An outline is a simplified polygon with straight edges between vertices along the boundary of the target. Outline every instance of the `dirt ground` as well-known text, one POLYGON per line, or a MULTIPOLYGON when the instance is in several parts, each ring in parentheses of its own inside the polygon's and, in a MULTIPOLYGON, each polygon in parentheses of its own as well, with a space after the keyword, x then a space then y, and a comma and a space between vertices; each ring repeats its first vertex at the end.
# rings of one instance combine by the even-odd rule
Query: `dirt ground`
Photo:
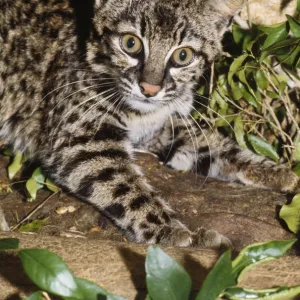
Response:
MULTIPOLYGON (((179 218, 193 230, 201 226, 216 229, 231 239, 235 250, 239 250, 250 243, 269 240, 293 238, 293 234, 287 231, 282 223, 277 217, 280 206, 290 200, 290 196, 266 190, 258 189, 241 185, 203 178, 194 174, 182 174, 160 165, 152 155, 137 154, 138 161, 152 185, 160 192, 178 214, 179 218)), ((61 192, 54 194, 46 190, 40 190, 36 201, 30 203, 26 201, 25 185, 23 183, 13 185, 13 192, 9 193, 3 191, 0 195, 0 205, 4 211, 7 222, 11 228, 18 231, 17 226, 33 221, 48 218, 39 232, 44 235, 81 238, 86 239, 107 240, 119 242, 127 240, 109 221, 90 205, 82 202, 68 195, 61 192), (60 213, 67 208, 71 208, 72 212, 60 213)), ((8 182, 6 169, 9 162, 8 157, 0 156, 0 179, 2 184, 8 182)))

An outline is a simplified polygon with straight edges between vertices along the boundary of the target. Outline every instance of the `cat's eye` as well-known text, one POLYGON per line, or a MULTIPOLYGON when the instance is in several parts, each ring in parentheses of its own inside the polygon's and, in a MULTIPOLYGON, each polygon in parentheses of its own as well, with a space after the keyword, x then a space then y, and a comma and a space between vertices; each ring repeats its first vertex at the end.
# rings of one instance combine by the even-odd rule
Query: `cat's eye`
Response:
POLYGON ((121 38, 121 46, 124 51, 130 55, 135 55, 139 53, 142 49, 142 43, 140 39, 134 35, 130 34, 124 34, 121 38))
POLYGON ((173 64, 177 67, 183 67, 188 65, 192 63, 194 59, 195 55, 194 50, 190 48, 186 47, 184 48, 180 48, 174 51, 173 55, 172 56, 172 60, 173 64))

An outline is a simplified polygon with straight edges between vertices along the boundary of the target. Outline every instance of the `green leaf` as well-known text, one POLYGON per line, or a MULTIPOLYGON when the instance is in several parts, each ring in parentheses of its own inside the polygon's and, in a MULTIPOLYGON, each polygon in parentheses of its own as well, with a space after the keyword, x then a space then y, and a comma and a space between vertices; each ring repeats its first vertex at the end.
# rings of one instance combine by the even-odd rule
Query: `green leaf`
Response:
POLYGON ((299 36, 300 38, 300 22, 296 20, 296 19, 289 15, 286 15, 287 18, 290 26, 290 28, 294 36, 298 38, 299 36))
POLYGON ((243 38, 244 40, 246 33, 247 35, 247 31, 243 29, 239 26, 237 24, 233 24, 232 27, 232 32, 235 43, 238 44, 243 41, 243 38))
POLYGON ((234 119, 234 130, 236 139, 238 143, 242 148, 247 149, 247 146, 245 140, 244 124, 242 119, 241 116, 239 116, 234 119))
POLYGON ((261 138, 251 134, 250 134, 246 137, 248 137, 248 141, 249 141, 256 152, 261 155, 266 156, 272 159, 277 162, 279 159, 279 157, 276 151, 268 142, 261 138))
POLYGON ((35 249, 27 249, 19 251, 19 253, 23 267, 26 273, 31 280, 41 289, 58 296, 67 297, 71 297, 77 299, 84 299, 81 295, 75 280, 71 272, 61 258, 55 254, 47 250, 35 249))
POLYGON ((243 249, 238 256, 232 263, 233 271, 234 278, 237 278, 246 267, 251 266, 251 267, 256 264, 263 261, 274 259, 278 258, 285 254, 285 253, 296 241, 296 239, 292 240, 282 241, 274 241, 263 243, 259 243, 251 245, 243 249))
POLYGON ((230 67, 228 75, 228 81, 231 86, 233 80, 233 76, 238 72, 241 67, 243 63, 248 57, 250 55, 246 54, 243 54, 234 60, 230 67))
POLYGON ((288 205, 283 205, 280 211, 280 218, 284 220, 291 231, 295 233, 296 235, 299 231, 300 227, 300 193, 293 198, 292 202, 288 205))
POLYGON ((156 300, 166 300, 164 299, 173 300, 173 299, 182 300, 189 299, 190 294, 192 285, 191 279, 189 275, 183 267, 172 258, 169 256, 157 246, 150 246, 148 249, 148 253, 146 259, 146 272, 147 276, 146 279, 148 291, 150 297, 156 300))
POLYGON ((21 152, 19 151, 17 151, 14 157, 13 161, 11 165, 9 165, 8 170, 8 175, 10 180, 12 180, 17 173, 19 172, 23 165, 22 156, 21 152))
POLYGON ((60 189, 60 188, 56 186, 53 182, 53 181, 48 178, 47 178, 45 182, 46 187, 51 191, 55 193, 57 193, 60 189))
POLYGON ((287 85, 287 83, 283 81, 281 83, 280 81, 279 88, 279 93, 281 97, 284 93, 286 89, 287 85))
POLYGON ((12 155, 13 157, 13 153, 12 149, 8 148, 5 148, 2 153, 3 153, 3 155, 11 157, 12 155))
POLYGON ((232 271, 231 255, 231 251, 226 251, 220 258, 214 267, 210 272, 206 278, 202 286, 198 295, 197 296, 196 300, 216 300, 220 294, 223 290, 236 284, 236 278, 233 276, 232 271))
POLYGON ((49 218, 49 217, 46 218, 38 220, 35 220, 31 222, 20 226, 18 230, 21 232, 40 232, 41 229, 43 225, 49 218))
POLYGON ((75 278, 75 280, 77 284, 83 298, 81 299, 98 300, 115 300, 120 299, 118 300, 125 299, 117 296, 111 295, 107 292, 107 291, 96 284, 92 282, 85 279, 79 278, 75 278))
POLYGON ((238 73, 239 80, 246 85, 251 94, 255 99, 255 103, 257 99, 256 100, 256 96, 251 86, 250 86, 246 77, 245 70, 240 70, 238 73))
POLYGON ((269 82, 266 76, 264 71, 260 69, 261 70, 259 70, 255 73, 255 77, 257 85, 263 90, 267 90, 267 89, 269 86, 269 82))
POLYGON ((31 199, 35 200, 37 195, 37 191, 43 188, 45 179, 45 177, 42 173, 42 172, 41 168, 37 168, 33 173, 31 177, 26 183, 26 188, 29 193, 31 197, 31 199))
POLYGON ((275 93, 277 92, 271 91, 266 91, 267 96, 272 99, 278 99, 280 97, 279 94, 275 93))
POLYGON ((300 0, 297 0, 297 11, 300 12, 300 0))
POLYGON ((248 91, 246 87, 242 84, 241 87, 241 91, 243 95, 243 96, 248 103, 256 108, 258 108, 258 105, 255 97, 248 91))
POLYGON ((40 183, 44 183, 45 179, 45 177, 42 172, 41 168, 38 168, 33 172, 32 177, 34 179, 38 182, 40 183))
POLYGON ((0 239, 0 251, 7 250, 17 250, 19 247, 19 240, 14 238, 9 238, 5 239, 0 239))
POLYGON ((267 34, 272 34, 278 32, 278 30, 279 30, 287 23, 285 22, 280 22, 282 23, 278 23, 271 25, 260 25, 259 24, 258 29, 261 31, 267 34))
POLYGON ((36 180, 32 178, 31 178, 27 180, 26 184, 26 188, 29 194, 30 194, 31 200, 35 200, 37 195, 37 191, 43 187, 43 186, 36 182, 36 180))
POLYGON ((26 300, 43 300, 45 299, 42 294, 43 293, 39 291, 34 293, 33 294, 26 298, 26 300))
POLYGON ((242 89, 245 89, 242 83, 240 82, 236 82, 232 81, 231 86, 231 90, 232 98, 235 100, 240 100, 243 96, 242 89))
POLYGON ((293 169, 293 171, 294 171, 296 175, 300 176, 300 163, 296 165, 293 169))
POLYGON ((227 289, 223 295, 224 299, 237 300, 251 299, 270 300, 283 300, 292 299, 290 298, 300 294, 300 287, 298 286, 296 287, 289 288, 285 287, 276 288, 272 289, 262 290, 244 289, 236 287, 237 288, 231 288, 227 289))
POLYGON ((83 298, 81 299, 98 300, 125 300, 124 298, 108 293, 107 291, 98 285, 88 280, 80 278, 75 278, 78 287, 83 298))
POLYGON ((266 33, 268 33, 268 36, 263 45, 263 49, 265 49, 275 44, 276 43, 286 39, 288 35, 288 30, 287 23, 285 22, 282 23, 273 25, 273 26, 264 27, 264 26, 259 27, 260 29, 266 33))
POLYGON ((293 159, 296 161, 300 161, 300 142, 296 142, 298 143, 295 143, 295 150, 293 154, 293 159))
POLYGON ((296 45, 300 42, 300 38, 290 38, 276 43, 265 49, 262 51, 268 51, 270 53, 282 48, 284 48, 288 46, 296 45))

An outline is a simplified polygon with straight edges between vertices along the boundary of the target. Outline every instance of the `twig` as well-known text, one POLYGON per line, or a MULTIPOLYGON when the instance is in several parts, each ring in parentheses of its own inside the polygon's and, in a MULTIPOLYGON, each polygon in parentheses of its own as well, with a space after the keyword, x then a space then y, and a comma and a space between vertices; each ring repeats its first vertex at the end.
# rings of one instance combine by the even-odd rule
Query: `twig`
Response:
POLYGON ((16 230, 17 228, 25 222, 27 221, 39 210, 53 197, 59 193, 57 192, 51 195, 47 198, 40 204, 30 213, 16 225, 12 228, 12 231, 16 230))
POLYGON ((51 300, 51 299, 48 294, 49 293, 43 292, 42 291, 42 295, 45 299, 46 300, 51 300))

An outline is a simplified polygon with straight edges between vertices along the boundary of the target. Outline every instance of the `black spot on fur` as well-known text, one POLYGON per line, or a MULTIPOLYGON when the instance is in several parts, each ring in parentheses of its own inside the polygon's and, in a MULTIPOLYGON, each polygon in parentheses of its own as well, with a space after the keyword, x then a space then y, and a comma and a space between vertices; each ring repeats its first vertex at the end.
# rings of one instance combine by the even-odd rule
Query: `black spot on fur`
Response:
POLYGON ((156 239, 155 243, 158 244, 159 244, 161 240, 165 234, 165 232, 163 228, 161 231, 160 229, 160 231, 156 237, 156 239))
POLYGON ((161 152, 158 155, 161 161, 166 162, 170 161, 176 153, 179 147, 180 147, 185 144, 183 139, 179 139, 173 143, 173 145, 167 147, 161 152), (173 148, 170 148, 171 147, 173 148))
POLYGON ((133 235, 135 235, 135 233, 132 226, 128 226, 126 229, 126 231, 132 234, 133 235))
POLYGON ((207 176, 209 172, 211 165, 214 161, 214 158, 210 157, 211 156, 207 156, 205 157, 200 159, 197 163, 197 171, 204 176, 207 176))
POLYGON ((150 212, 151 213, 148 213, 146 218, 149 223, 158 224, 156 225, 161 225, 162 223, 158 216, 150 212))
POLYGON ((239 152, 240 154, 240 149, 236 148, 233 148, 228 151, 229 152, 224 152, 221 156, 221 157, 227 159, 229 162, 234 163, 232 162, 236 161, 236 157, 239 152))
POLYGON ((207 146, 202 147, 198 148, 198 153, 201 154, 209 152, 209 147, 207 146))
POLYGON ((130 187, 126 184, 119 184, 115 189, 113 193, 113 195, 115 198, 125 195, 130 191, 130 187))
POLYGON ((112 180, 114 175, 116 172, 116 170, 112 168, 106 168, 102 170, 101 170, 98 176, 97 175, 97 180, 103 181, 104 182, 110 181, 112 180))
POLYGON ((124 138, 126 134, 126 131, 113 125, 108 124, 104 124, 96 134, 94 139, 97 141, 110 140, 118 141, 122 141, 124 138))
POLYGON ((79 137, 74 137, 66 138, 66 141, 64 142, 55 149, 56 152, 58 152, 63 149, 69 147, 73 147, 77 145, 84 145, 91 140, 91 138, 87 136, 77 136, 79 137))
POLYGON ((140 226, 141 229, 148 229, 149 227, 150 226, 145 223, 141 223, 140 226))
POLYGON ((123 205, 121 204, 115 203, 117 204, 113 204, 105 208, 104 212, 108 214, 108 215, 117 219, 120 219, 124 217, 125 215, 125 209, 123 205))
POLYGON ((91 181, 92 182, 85 183, 84 186, 79 189, 78 189, 77 193, 82 197, 84 198, 88 198, 92 196, 94 190, 93 186, 93 182, 91 181))
POLYGON ((83 150, 79 152, 64 166, 63 171, 61 174, 62 177, 66 177, 73 171, 77 168, 80 163, 94 159, 101 156, 101 151, 85 151, 83 150))
POLYGON ((108 150, 104 150, 100 152, 100 156, 104 157, 115 158, 115 159, 117 158, 121 158, 125 159, 129 158, 128 154, 124 151, 116 149, 106 149, 108 150))
POLYGON ((162 215, 162 217, 166 223, 169 223, 170 221, 170 216, 165 212, 163 212, 162 215))
POLYGON ((133 210, 137 210, 144 206, 145 204, 149 203, 150 200, 149 199, 147 196, 142 195, 135 199, 130 203, 130 208, 133 210))
POLYGON ((95 56, 94 61, 97 64, 101 64, 105 61, 110 61, 111 59, 111 57, 102 53, 99 51, 98 51, 95 56))
POLYGON ((143 235, 146 241, 152 239, 154 235, 154 232, 152 231, 145 231, 143 235))

